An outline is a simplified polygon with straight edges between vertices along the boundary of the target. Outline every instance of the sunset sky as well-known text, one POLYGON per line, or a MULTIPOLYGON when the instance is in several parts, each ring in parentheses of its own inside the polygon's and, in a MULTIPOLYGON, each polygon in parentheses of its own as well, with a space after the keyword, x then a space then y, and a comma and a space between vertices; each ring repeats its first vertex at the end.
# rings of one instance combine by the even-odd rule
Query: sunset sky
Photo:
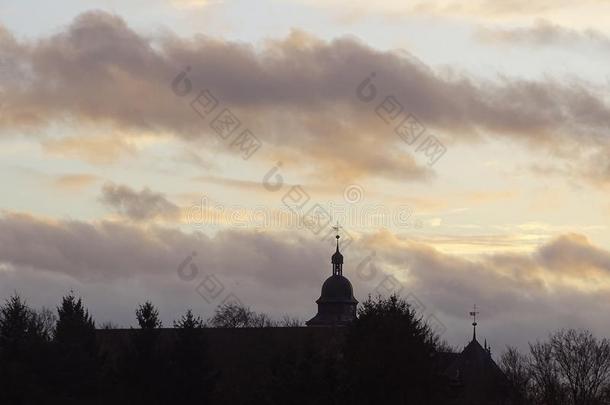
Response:
POLYGON ((314 315, 322 281, 331 273, 330 256, 334 250, 333 223, 340 222, 346 263, 343 272, 353 282, 356 299, 396 290, 409 299, 452 346, 463 346, 472 334, 468 313, 475 303, 480 311, 479 336, 487 338, 496 354, 509 344, 522 347, 560 327, 586 327, 599 334, 610 336, 610 71, 610 0, 505 0, 388 2, 323 0, 250 1, 208 0, 62 0, 51 2, 24 0, 0 5, 0 300, 17 291, 33 306, 54 308, 69 290, 82 295, 98 324, 110 321, 126 328, 135 324, 134 308, 149 299, 158 307, 166 327, 188 308, 208 317, 219 303, 232 299, 277 317, 286 314, 306 320, 314 315))

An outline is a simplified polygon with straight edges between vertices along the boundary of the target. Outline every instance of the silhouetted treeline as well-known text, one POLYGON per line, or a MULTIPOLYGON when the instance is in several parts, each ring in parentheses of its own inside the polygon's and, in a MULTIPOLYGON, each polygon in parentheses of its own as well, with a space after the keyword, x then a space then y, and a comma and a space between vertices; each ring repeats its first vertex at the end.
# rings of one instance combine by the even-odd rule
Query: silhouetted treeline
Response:
POLYGON ((419 404, 434 403, 438 376, 433 364, 434 354, 439 348, 439 340, 406 303, 398 298, 367 300, 359 310, 359 318, 351 327, 318 336, 316 330, 304 335, 301 321, 287 316, 278 321, 239 305, 229 304, 218 307, 214 315, 205 321, 189 310, 168 329, 164 329, 157 309, 148 301, 134 310, 138 328, 120 330, 108 323, 98 330, 82 300, 71 293, 64 297, 55 312, 47 309, 34 311, 17 295, 10 297, 0 308, 0 403, 17 405, 46 403, 81 404, 141 404, 193 403, 236 404, 362 404, 382 402, 406 403, 407 399, 417 399, 419 404), (230 330, 247 332, 268 331, 271 326, 285 326, 286 338, 279 334, 272 343, 255 337, 250 342, 240 341, 245 335, 232 335, 230 330), (224 344, 223 353, 214 353, 209 348, 204 328, 226 328, 228 338, 233 340, 224 344), (248 371, 225 364, 248 364, 248 371))
POLYGON ((593 405, 610 404, 610 342, 606 339, 598 339, 586 330, 567 329, 558 331, 550 335, 547 341, 540 341, 530 344, 528 353, 522 353, 510 346, 502 356, 500 366, 510 380, 515 398, 514 404, 543 405, 547 404, 560 405, 593 405))
MULTIPOLYGON (((62 299, 56 310, 33 310, 17 295, 10 297, 0 308, 0 403, 12 405, 50 403, 75 404, 322 404, 449 404, 446 377, 440 372, 439 357, 449 349, 409 305, 400 297, 370 298, 360 306, 357 321, 345 328, 296 328, 301 322, 287 316, 279 322, 243 306, 230 304, 218 307, 210 319, 204 320, 189 310, 172 324, 172 328, 163 328, 157 308, 148 301, 135 309, 134 320, 138 325, 130 329, 117 329, 110 323, 98 329, 81 299, 70 293, 62 299)), ((512 404, 593 405, 606 403, 610 374, 610 349, 607 341, 597 339, 587 332, 560 331, 550 337, 549 341, 532 344, 528 355, 511 348, 502 358, 502 366, 513 387, 512 404)))

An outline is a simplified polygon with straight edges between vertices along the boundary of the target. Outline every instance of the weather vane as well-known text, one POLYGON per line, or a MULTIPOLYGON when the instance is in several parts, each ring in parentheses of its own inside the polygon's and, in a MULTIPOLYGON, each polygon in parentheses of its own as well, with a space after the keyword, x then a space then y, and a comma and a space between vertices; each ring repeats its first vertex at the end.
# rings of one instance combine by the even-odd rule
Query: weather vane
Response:
POLYGON ((342 228, 339 224, 339 221, 337 221, 336 225, 331 228, 336 231, 336 238, 338 239, 340 238, 339 234, 339 230, 342 228))

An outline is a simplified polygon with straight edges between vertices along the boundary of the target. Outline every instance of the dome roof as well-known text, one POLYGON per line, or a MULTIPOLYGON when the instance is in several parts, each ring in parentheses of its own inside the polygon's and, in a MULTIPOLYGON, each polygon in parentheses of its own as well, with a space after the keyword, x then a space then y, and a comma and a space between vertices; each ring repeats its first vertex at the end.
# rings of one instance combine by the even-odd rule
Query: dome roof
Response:
POLYGON ((356 299, 354 298, 352 285, 348 279, 341 275, 332 275, 323 284, 320 297, 317 302, 334 302, 357 303, 356 299))

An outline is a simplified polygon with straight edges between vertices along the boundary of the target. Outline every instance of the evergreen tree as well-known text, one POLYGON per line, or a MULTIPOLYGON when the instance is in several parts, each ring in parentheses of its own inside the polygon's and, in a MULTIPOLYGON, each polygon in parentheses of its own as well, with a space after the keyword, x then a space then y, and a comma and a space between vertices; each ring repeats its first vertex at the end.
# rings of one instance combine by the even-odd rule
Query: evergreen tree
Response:
POLYGON ((174 328, 179 329, 183 333, 189 333, 195 330, 199 330, 205 327, 205 323, 200 316, 194 316, 191 309, 188 309, 186 313, 178 321, 174 321, 174 328))
POLYGON ((406 301, 394 295, 388 298, 367 299, 359 310, 357 320, 350 326, 346 337, 345 350, 345 394, 352 404, 390 403, 397 404, 427 404, 432 402, 431 394, 438 389, 435 379, 435 371, 433 367, 433 359, 438 339, 406 301))
POLYGON ((207 353, 207 346, 203 330, 205 325, 202 319, 198 316, 194 316, 190 309, 178 321, 173 322, 176 329, 176 339, 173 360, 173 379, 175 391, 175 400, 179 403, 191 403, 196 401, 200 403, 207 403, 212 390, 214 376, 207 353))
POLYGON ((65 401, 77 403, 86 398, 94 398, 97 394, 98 373, 100 364, 99 360, 95 334, 95 323, 84 306, 81 298, 77 298, 71 293, 63 297, 61 305, 57 308, 58 316, 57 324, 55 329, 54 344, 58 358, 56 377, 58 387, 61 391, 61 396, 65 401))
POLYGON ((148 301, 144 304, 140 305, 136 311, 136 315, 138 323, 141 329, 154 329, 162 327, 162 323, 159 318, 159 314, 157 309, 153 306, 151 302, 148 301))
POLYGON ((21 404, 35 403, 44 401, 48 392, 48 373, 50 362, 49 339, 42 317, 29 308, 25 302, 16 294, 7 300, 0 310, 0 403, 21 404))
POLYGON ((141 403, 154 404, 167 402, 168 391, 166 376, 168 365, 168 360, 160 350, 158 345, 159 329, 162 325, 159 316, 159 312, 151 302, 147 301, 136 309, 136 318, 140 328, 133 334, 131 350, 125 355, 123 367, 123 379, 126 385, 124 389, 132 403, 141 403))

